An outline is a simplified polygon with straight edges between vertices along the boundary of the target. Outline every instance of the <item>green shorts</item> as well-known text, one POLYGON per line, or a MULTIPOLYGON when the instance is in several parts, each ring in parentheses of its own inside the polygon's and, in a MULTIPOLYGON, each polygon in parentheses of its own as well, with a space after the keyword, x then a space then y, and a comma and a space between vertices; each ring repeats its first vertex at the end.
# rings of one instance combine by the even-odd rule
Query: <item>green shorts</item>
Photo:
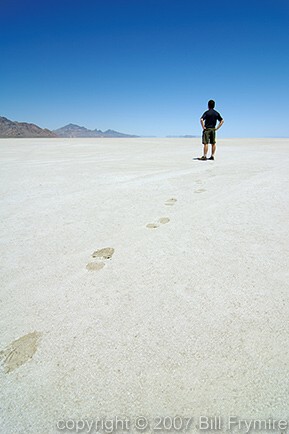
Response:
POLYGON ((202 139, 202 143, 205 144, 215 144, 216 142, 216 135, 215 128, 205 128, 207 129, 203 130, 202 139))

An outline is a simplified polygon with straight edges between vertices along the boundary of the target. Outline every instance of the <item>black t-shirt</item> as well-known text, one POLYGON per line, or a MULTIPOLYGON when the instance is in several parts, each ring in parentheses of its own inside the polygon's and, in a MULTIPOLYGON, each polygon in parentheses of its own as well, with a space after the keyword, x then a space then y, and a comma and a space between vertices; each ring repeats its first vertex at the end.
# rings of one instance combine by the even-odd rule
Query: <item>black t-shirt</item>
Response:
POLYGON ((214 109, 210 109, 205 112, 204 113, 201 118, 205 121, 205 127, 208 128, 215 128, 218 119, 218 121, 221 121, 223 119, 219 113, 215 110, 214 109))

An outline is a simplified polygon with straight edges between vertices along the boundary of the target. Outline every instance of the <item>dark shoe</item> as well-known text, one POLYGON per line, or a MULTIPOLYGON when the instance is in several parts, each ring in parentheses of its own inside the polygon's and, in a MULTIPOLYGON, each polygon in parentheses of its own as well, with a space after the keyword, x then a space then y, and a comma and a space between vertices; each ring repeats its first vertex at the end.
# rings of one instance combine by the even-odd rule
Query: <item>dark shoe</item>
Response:
POLYGON ((210 156, 212 157, 208 158, 208 160, 214 160, 214 156, 210 156))
POLYGON ((205 161, 207 160, 207 157, 205 156, 201 156, 203 157, 198 158, 198 160, 205 161))

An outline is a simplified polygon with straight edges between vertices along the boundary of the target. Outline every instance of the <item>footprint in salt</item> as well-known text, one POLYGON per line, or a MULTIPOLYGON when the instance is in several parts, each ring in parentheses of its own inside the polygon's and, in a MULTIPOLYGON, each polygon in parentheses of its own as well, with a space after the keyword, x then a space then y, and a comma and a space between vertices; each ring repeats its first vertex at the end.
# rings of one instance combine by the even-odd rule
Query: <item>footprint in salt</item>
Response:
POLYGON ((86 265, 86 269, 90 271, 97 271, 101 269, 105 266, 105 262, 102 261, 107 261, 111 259, 114 253, 114 248, 108 247, 100 249, 99 249, 92 253, 92 256, 95 260, 90 262, 86 265))
POLYGON ((171 206, 176 205, 174 204, 178 201, 177 200, 176 198, 172 198, 168 199, 165 203, 166 206, 171 206))
POLYGON ((4 372, 9 373, 13 371, 31 359, 35 353, 37 349, 39 340, 41 336, 41 333, 34 331, 23 336, 10 343, 4 350, 0 351, 0 360, 3 360, 4 372))
POLYGON ((170 219, 166 217, 164 217, 160 218, 156 223, 150 223, 146 225, 147 228, 152 229, 158 228, 159 226, 165 224, 169 223, 170 219))

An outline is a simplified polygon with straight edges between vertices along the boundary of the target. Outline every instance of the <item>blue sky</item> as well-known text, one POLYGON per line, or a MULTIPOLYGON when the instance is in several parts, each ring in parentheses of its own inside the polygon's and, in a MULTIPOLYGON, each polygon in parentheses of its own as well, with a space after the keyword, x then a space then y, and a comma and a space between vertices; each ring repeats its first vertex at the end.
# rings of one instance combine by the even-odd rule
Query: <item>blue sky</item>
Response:
POLYGON ((212 1, 176 0, 0 0, 0 115, 13 120, 32 122, 51 129, 59 128, 69 122, 104 130, 109 128, 138 135, 164 136, 169 135, 200 134, 199 119, 211 98, 216 100, 216 107, 226 121, 219 133, 222 137, 289 137, 289 55, 289 0, 212 1))

